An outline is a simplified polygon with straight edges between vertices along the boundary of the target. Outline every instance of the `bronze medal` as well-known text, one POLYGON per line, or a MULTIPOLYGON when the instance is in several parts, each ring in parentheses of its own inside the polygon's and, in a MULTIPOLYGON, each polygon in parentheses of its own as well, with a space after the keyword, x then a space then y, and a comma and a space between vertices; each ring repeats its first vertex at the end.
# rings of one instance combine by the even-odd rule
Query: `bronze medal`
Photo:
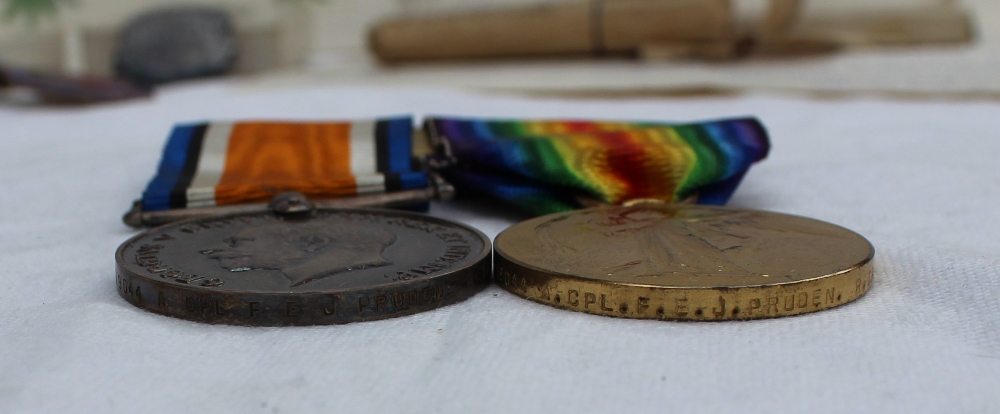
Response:
POLYGON ((669 320, 722 320, 769 318, 807 313, 835 307, 859 298, 871 288, 874 248, 866 239, 850 230, 818 220, 778 213, 717 207, 642 203, 630 206, 601 207, 547 215, 514 225, 495 238, 495 280, 506 290, 531 300, 560 308, 608 316, 669 320))
POLYGON ((387 210, 319 210, 287 214, 272 212, 246 213, 188 220, 151 229, 124 242, 115 253, 118 293, 133 305, 155 313, 201 322, 262 326, 335 324, 391 318, 433 309, 466 299, 489 284, 491 270, 489 238, 468 226, 420 214, 387 210))

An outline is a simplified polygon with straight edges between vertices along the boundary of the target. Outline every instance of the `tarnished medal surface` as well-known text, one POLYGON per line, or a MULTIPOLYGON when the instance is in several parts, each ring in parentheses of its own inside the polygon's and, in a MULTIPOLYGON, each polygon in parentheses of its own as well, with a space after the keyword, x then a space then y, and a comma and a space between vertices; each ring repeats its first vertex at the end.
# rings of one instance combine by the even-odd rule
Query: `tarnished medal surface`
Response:
POLYGON ((495 240, 495 279, 502 287, 522 297, 560 308, 608 316, 669 320, 722 320, 768 318, 801 314, 835 307, 859 298, 871 288, 874 248, 865 238, 849 230, 823 221, 778 213, 717 207, 645 203, 627 207, 603 207, 553 214, 522 222, 502 232, 495 240))
POLYGON ((484 288, 490 281, 490 240, 480 232, 464 225, 415 213, 367 210, 315 210, 296 218, 270 213, 237 214, 211 218, 190 220, 154 228, 125 242, 116 252, 118 293, 133 305, 160 314, 202 322, 260 326, 336 324, 389 318, 417 313, 461 301, 484 288))

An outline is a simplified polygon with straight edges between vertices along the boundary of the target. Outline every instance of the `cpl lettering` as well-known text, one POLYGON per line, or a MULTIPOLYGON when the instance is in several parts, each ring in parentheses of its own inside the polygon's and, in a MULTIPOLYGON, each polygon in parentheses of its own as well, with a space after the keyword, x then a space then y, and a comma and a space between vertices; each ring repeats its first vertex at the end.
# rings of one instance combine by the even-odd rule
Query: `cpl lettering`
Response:
POLYGON ((185 297, 185 308, 188 312, 201 314, 202 316, 213 315, 217 315, 221 316, 228 315, 220 300, 206 297, 185 297))

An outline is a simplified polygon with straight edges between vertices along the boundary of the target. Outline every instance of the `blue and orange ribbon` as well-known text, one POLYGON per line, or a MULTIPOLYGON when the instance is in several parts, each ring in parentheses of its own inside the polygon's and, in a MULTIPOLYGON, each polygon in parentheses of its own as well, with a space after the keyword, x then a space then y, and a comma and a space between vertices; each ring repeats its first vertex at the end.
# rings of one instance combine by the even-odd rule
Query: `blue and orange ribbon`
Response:
POLYGON ((315 198, 349 197, 358 194, 388 192, 427 186, 426 173, 412 169, 412 120, 407 117, 371 121, 306 123, 278 122, 219 122, 177 125, 169 136, 158 171, 143 194, 143 211, 268 201, 277 193, 293 190, 315 198))

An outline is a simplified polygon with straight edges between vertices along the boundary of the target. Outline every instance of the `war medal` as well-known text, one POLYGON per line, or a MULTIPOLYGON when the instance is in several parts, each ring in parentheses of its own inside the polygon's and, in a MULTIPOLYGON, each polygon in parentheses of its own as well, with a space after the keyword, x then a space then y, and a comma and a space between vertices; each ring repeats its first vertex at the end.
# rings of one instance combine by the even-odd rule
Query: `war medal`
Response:
POLYGON ((115 253, 118 294, 135 306, 156 313, 200 322, 263 326, 336 324, 390 318, 438 308, 470 297, 491 283, 491 242, 483 233, 465 225, 417 213, 357 207, 423 204, 432 199, 448 199, 454 189, 435 175, 411 169, 411 121, 408 117, 370 122, 310 123, 218 123, 180 125, 171 133, 157 174, 124 220, 132 226, 165 224, 148 230, 123 243, 115 253))
POLYGON ((116 252, 118 293, 134 305, 155 313, 203 322, 261 326, 338 324, 407 315, 458 302, 480 291, 490 282, 490 242, 481 232, 464 225, 416 213, 372 209, 308 210, 292 214, 283 212, 247 213, 189 220, 154 228, 125 242, 116 252))
POLYGON ((424 124, 426 143, 412 138, 410 118, 348 123, 218 123, 177 126, 169 139, 158 174, 124 220, 131 225, 154 225, 186 218, 190 220, 156 228, 125 243, 117 252, 119 293, 136 306, 159 313, 200 321, 256 325, 291 325, 341 323, 405 315, 460 301, 483 288, 489 281, 491 244, 481 233, 463 225, 413 213, 329 208, 410 204, 448 198, 454 189, 438 173, 462 191, 486 193, 538 217, 511 227, 496 238, 494 279, 504 288, 520 296, 557 307, 603 315, 638 318, 706 320, 747 319, 793 315, 830 308, 855 300, 871 288, 873 248, 863 237, 832 224, 783 214, 709 206, 725 204, 752 164, 765 158, 770 146, 765 128, 753 117, 682 124, 629 122, 488 120, 429 117, 424 124))
POLYGON ((561 308, 602 315, 649 319, 702 320, 753 319, 794 315, 831 308, 857 299, 871 288, 873 247, 867 240, 850 230, 817 220, 770 212, 703 206, 682 206, 647 202, 626 206, 595 208, 549 215, 519 223, 498 235, 495 242, 495 281, 508 291, 531 300, 561 308))
POLYGON ((500 234, 494 241, 494 279, 500 286, 516 295, 559 308, 610 316, 668 320, 719 320, 779 317, 827 309, 855 300, 871 288, 873 246, 860 235, 829 223, 784 214, 709 206, 725 204, 751 165, 767 156, 769 141, 763 126, 752 117, 687 124, 631 123, 575 121, 526 121, 432 118, 425 122, 427 133, 455 162, 442 172, 461 190, 479 190, 540 217, 514 225, 500 234), (604 206, 579 209, 587 204, 604 206))

